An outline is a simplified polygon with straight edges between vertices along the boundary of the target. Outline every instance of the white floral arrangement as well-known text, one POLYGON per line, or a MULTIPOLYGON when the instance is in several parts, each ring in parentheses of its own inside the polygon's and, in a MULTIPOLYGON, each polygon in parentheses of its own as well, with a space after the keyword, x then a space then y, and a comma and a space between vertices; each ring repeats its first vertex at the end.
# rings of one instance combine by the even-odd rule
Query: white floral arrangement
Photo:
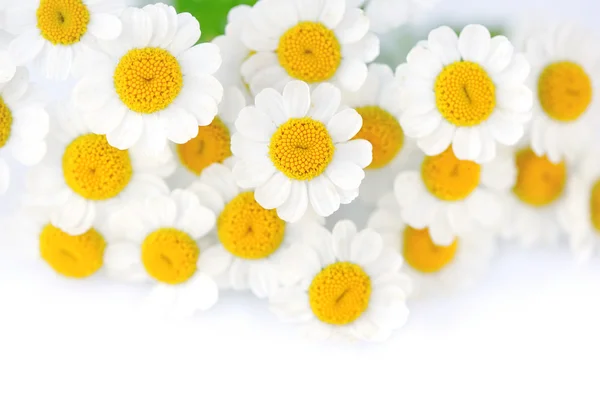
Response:
POLYGON ((241 5, 230 9, 224 35, 200 44, 200 23, 191 15, 164 4, 128 8, 122 0, 0 0, 0 194, 9 190, 11 158, 29 167, 19 223, 36 243, 38 257, 61 276, 83 280, 100 272, 117 280, 154 286, 148 300, 155 310, 186 318, 215 306, 222 290, 245 290, 262 299, 281 320, 301 324, 311 336, 383 341, 406 323, 410 301, 463 289, 483 276, 500 240, 515 240, 525 246, 555 245, 564 233, 578 261, 590 259, 600 247, 600 159, 595 155, 594 136, 600 124, 596 95, 600 63, 589 34, 574 25, 549 25, 512 41, 479 25, 468 25, 458 33, 445 25, 433 30, 408 53, 405 64, 391 66, 379 63, 380 35, 410 22, 437 2, 429 0, 260 0, 253 6, 241 5), (366 226, 360 229, 353 220, 327 221, 341 206, 355 202, 372 211, 366 226), (32 82, 30 72, 63 84, 69 95, 59 101, 32 82))

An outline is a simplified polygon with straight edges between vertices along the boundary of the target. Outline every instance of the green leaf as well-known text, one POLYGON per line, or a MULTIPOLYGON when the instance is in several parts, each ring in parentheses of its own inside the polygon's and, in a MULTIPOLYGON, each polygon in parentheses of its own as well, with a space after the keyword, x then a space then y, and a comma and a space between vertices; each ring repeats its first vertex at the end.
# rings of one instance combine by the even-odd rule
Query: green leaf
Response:
POLYGON ((174 5, 178 12, 188 12, 198 19, 200 23, 202 32, 202 41, 209 41, 219 35, 223 34, 227 19, 227 15, 230 9, 240 4, 254 4, 257 0, 174 0, 174 5))

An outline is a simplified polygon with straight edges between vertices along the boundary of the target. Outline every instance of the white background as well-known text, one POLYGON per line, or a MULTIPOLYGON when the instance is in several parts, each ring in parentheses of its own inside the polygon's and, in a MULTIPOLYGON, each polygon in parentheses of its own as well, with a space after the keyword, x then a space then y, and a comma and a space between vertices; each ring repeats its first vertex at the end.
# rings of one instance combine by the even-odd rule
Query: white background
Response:
MULTIPOLYGON (((138 310, 148 288, 111 283, 100 276, 86 281, 68 281, 58 277, 41 263, 34 261, 35 249, 14 238, 15 226, 0 220, 0 398, 123 399, 167 398, 171 399, 247 397, 252 398, 486 398, 600 398, 600 269, 597 264, 574 268, 565 246, 528 252, 507 246, 494 262, 489 273, 479 286, 455 296, 411 304, 411 321, 390 341, 380 345, 336 342, 319 343, 305 340, 294 325, 280 324, 261 301, 244 294, 224 293, 216 308, 184 324, 143 320, 138 310)), ((507 21, 528 10, 573 18, 593 28, 600 11, 598 0, 445 0, 425 25, 447 20, 458 23, 507 21)), ((7 215, 16 207, 23 184, 21 172, 7 197, 0 199, 0 214, 7 215)))

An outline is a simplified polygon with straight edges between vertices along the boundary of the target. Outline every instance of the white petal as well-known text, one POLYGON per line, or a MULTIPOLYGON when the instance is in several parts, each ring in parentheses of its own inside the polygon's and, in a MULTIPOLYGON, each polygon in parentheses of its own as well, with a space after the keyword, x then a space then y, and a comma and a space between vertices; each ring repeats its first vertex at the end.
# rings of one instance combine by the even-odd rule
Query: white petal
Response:
POLYGON ((263 160, 268 158, 269 144, 265 142, 260 142, 252 140, 240 134, 236 133, 231 138, 231 150, 234 155, 239 158, 249 160, 263 160))
POLYGON ((89 74, 85 76, 78 82, 73 91, 73 95, 74 103, 79 110, 86 111, 95 111, 99 110, 112 99, 116 97, 116 94, 108 76, 104 76, 100 71, 99 75, 93 74, 89 74))
POLYGON ((177 100, 178 105, 182 106, 195 117, 198 126, 207 126, 211 124, 218 112, 218 108, 216 100, 212 97, 206 94, 198 93, 194 95, 184 90, 177 100))
POLYGON ((346 7, 345 0, 328 0, 330 1, 325 1, 319 17, 319 21, 323 23, 327 27, 330 29, 335 29, 340 22, 342 21, 346 7))
POLYGON ((12 58, 7 51, 1 49, 0 54, 0 83, 4 83, 10 81, 16 73, 16 66, 12 58))
POLYGON ((329 83, 322 83, 313 90, 311 96, 311 106, 308 115, 314 119, 320 121, 325 124, 327 124, 340 107, 341 99, 341 91, 335 86, 329 83))
POLYGON ((206 93, 218 103, 222 100, 224 91, 223 87, 217 78, 209 74, 197 72, 193 74, 185 77, 186 81, 184 84, 184 90, 186 85, 193 90, 190 96, 196 97, 206 93))
POLYGON ((283 92, 283 99, 286 111, 289 118, 300 118, 305 117, 309 109, 311 98, 309 85, 302 81, 293 81, 285 85, 283 92))
POLYGON ((364 61, 353 59, 343 59, 336 73, 336 78, 340 83, 343 88, 351 92, 359 90, 366 80, 368 73, 368 69, 364 61))
POLYGON ((365 176, 364 170, 354 163, 334 159, 334 160, 327 168, 325 172, 326 176, 330 179, 332 183, 344 190, 350 190, 357 189, 360 185, 365 176))
POLYGON ((271 119, 262 111, 253 106, 249 106, 242 109, 235 123, 236 128, 240 134, 242 134, 248 138, 257 141, 264 142, 268 142, 273 134, 277 129, 277 128, 271 119))
POLYGON ((531 67, 529 63, 523 54, 518 53, 515 54, 511 63, 500 73, 494 76, 494 79, 497 85, 506 85, 513 86, 523 84, 529 75, 531 67))
POLYGON ((245 290, 249 288, 248 279, 249 275, 249 271, 248 264, 244 261, 235 257, 229 270, 229 276, 231 287, 235 290, 245 290))
POLYGON ((443 212, 438 211, 429 227, 429 233, 432 241, 438 245, 445 246, 451 245, 455 238, 453 230, 447 215, 443 212))
POLYGON ((435 131, 431 134, 422 138, 418 139, 417 144, 422 151, 427 155, 432 156, 437 155, 445 151, 449 147, 452 142, 456 128, 443 120, 442 122, 435 131))
POLYGON ((473 160, 477 158, 481 151, 482 145, 479 130, 476 128, 457 128, 453 141, 452 146, 454 153, 459 160, 473 160))
POLYGON ((198 264, 198 270, 202 273, 204 273, 212 277, 219 276, 227 270, 232 263, 233 257, 228 251, 226 251, 222 245, 214 245, 201 252, 198 264))
POLYGON ((461 32, 458 42, 458 48, 463 59, 469 61, 480 63, 484 62, 489 53, 491 44, 491 39, 489 31, 483 25, 468 25, 461 32))
POLYGON ((88 26, 89 32, 96 37, 103 40, 112 40, 117 38, 121 34, 122 28, 122 24, 120 19, 115 15, 104 13, 95 13, 92 17, 88 26))
POLYGON ((201 238, 209 232, 215 225, 216 218, 214 213, 209 209, 201 205, 196 195, 190 191, 177 189, 172 192, 171 196, 177 204, 177 211, 178 215, 175 224, 189 234, 195 239, 201 238))
POLYGON ((91 228, 94 222, 96 213, 95 210, 95 204, 82 198, 75 194, 71 194, 67 202, 60 207, 57 211, 52 214, 51 220, 52 224, 69 234, 76 235, 83 234, 91 228))
POLYGON ((496 36, 491 39, 491 44, 489 53, 484 63, 484 65, 489 73, 494 74, 499 73, 506 69, 511 62, 513 58, 514 47, 506 37, 502 36, 496 36))
POLYGON ((210 309, 218 301, 219 291, 215 282, 209 277, 202 274, 193 277, 193 280, 187 283, 185 287, 179 292, 175 304, 175 316, 181 318, 191 317, 197 309, 202 311, 210 309))
POLYGON ((11 139, 11 152, 14 158, 22 164, 26 166, 32 166, 38 164, 43 158, 47 151, 47 146, 45 141, 31 141, 25 138, 19 138, 11 139))
POLYGON ((337 222, 332 231, 333 246, 336 259, 343 261, 350 261, 352 256, 352 244, 357 234, 357 229, 355 224, 349 220, 343 220, 338 222, 337 222))
POLYGON ((275 292, 279 286, 278 274, 274 266, 266 262, 257 263, 251 265, 249 270, 248 281, 250 290, 259 298, 267 298, 275 292))
POLYGON ((522 84, 521 86, 511 87, 498 87, 496 91, 496 98, 499 107, 504 110, 518 112, 528 112, 531 110, 533 102, 533 94, 531 90, 522 84))
POLYGON ((212 43, 202 43, 185 50, 180 56, 180 62, 182 66, 182 72, 186 75, 198 74, 199 73, 212 75, 218 70, 222 62, 219 47, 212 43))
POLYGON ((139 282, 149 278, 141 262, 139 249, 135 244, 128 242, 118 242, 107 246, 104 256, 104 262, 107 273, 110 277, 120 281, 139 282))
POLYGON ((289 119, 282 95, 272 88, 268 88, 261 91, 255 98, 255 107, 263 112, 272 120, 277 127, 284 123, 289 119))
POLYGON ((4 194, 7 191, 10 184, 10 170, 6 162, 3 158, 0 158, 0 194, 4 194))
POLYGON ((110 145, 116 148, 123 150, 131 148, 136 143, 137 143, 144 131, 144 124, 142 115, 135 113, 127 113, 124 118, 122 123, 118 128, 111 131, 107 134, 107 140, 110 145))
POLYGON ((173 55, 177 56, 182 52, 196 44, 200 38, 200 26, 198 20, 189 13, 180 13, 177 17, 178 29, 171 43, 169 44, 168 49, 173 55))
POLYGON ((266 183, 258 187, 255 192, 255 198, 258 203, 266 209, 274 209, 283 205, 290 195, 291 189, 291 180, 281 173, 275 173, 266 183))
POLYGON ((267 157, 262 159, 254 159, 250 160, 242 159, 237 162, 233 169, 233 174, 238 185, 243 188, 255 188, 264 185, 277 171, 270 160, 267 157))
POLYGON ((328 217, 340 208, 340 196, 332 182, 327 177, 320 175, 308 182, 308 193, 311 205, 317 214, 324 217, 328 217))
POLYGON ((334 115, 327 125, 328 131, 334 142, 335 143, 339 143, 347 141, 354 137, 360 130, 362 126, 362 118, 356 110, 348 108, 334 115))
POLYGON ((371 164, 372 160, 372 145, 367 140, 357 139, 346 142, 337 144, 335 152, 333 156, 341 161, 356 163, 360 168, 365 168, 371 164))
POLYGON ((335 33, 338 39, 342 43, 352 43, 357 41, 364 37, 367 33, 369 28, 369 19, 364 14, 363 10, 352 8, 347 10, 342 20, 335 30, 335 33))
POLYGON ((306 213, 308 206, 307 184, 303 181, 291 181, 291 187, 290 194, 285 203, 277 208, 277 213, 280 218, 288 222, 293 223, 299 221, 306 213))
POLYGON ((131 7, 125 10, 122 16, 124 23, 124 25, 132 35, 131 39, 134 48, 139 48, 147 47, 152 36, 152 21, 149 14, 147 14, 144 10, 131 7))
POLYGON ((436 109, 432 111, 424 114, 417 115, 406 113, 403 114, 400 119, 400 123, 406 135, 413 138, 423 138, 435 132, 444 121, 443 121, 442 117, 436 109))
POLYGON ((365 265, 376 260, 381 254, 383 247, 383 241, 380 235, 371 229, 365 229, 356 234, 351 241, 350 250, 350 256, 349 260, 359 265, 365 265))
POLYGON ((41 37, 36 28, 36 30, 30 30, 17 36, 10 44, 8 50, 12 57, 15 64, 18 65, 23 65, 34 59, 40 52, 44 46, 45 42, 41 37))
POLYGON ((84 114, 84 118, 94 133, 101 134, 105 134, 117 128, 121 124, 126 113, 127 109, 120 100, 112 97, 104 106, 101 112, 89 112, 84 114))
POLYGON ((502 144, 509 146, 515 145, 524 135, 524 125, 520 123, 508 113, 500 110, 498 110, 492 114, 489 120, 485 123, 484 128, 488 130, 489 134, 491 134, 493 138, 502 144))
POLYGON ((411 50, 407 56, 407 61, 410 74, 424 78, 430 81, 437 77, 443 68, 442 63, 436 54, 433 53, 430 49, 420 46, 416 46, 411 50))
POLYGON ((461 55, 458 50, 458 37, 454 30, 447 26, 443 26, 430 31, 428 38, 428 47, 441 61, 445 65, 447 65, 460 60, 461 55))

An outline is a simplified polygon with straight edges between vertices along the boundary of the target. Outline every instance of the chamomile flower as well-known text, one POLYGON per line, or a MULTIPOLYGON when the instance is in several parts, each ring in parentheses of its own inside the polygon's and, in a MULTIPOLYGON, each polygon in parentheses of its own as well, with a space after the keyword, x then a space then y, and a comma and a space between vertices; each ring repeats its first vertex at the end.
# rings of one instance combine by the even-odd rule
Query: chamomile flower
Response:
POLYGON ((216 235, 203 254, 200 267, 206 264, 224 272, 223 278, 218 281, 222 288, 232 288, 236 290, 250 290, 258 297, 263 298, 269 296, 280 286, 288 281, 289 272, 286 265, 279 262, 282 250, 301 238, 303 234, 309 234, 315 226, 319 226, 319 218, 306 218, 300 223, 287 223, 280 218, 275 210, 267 210, 260 206, 255 199, 252 191, 243 190, 236 185, 231 168, 234 160, 230 159, 224 164, 214 164, 205 169, 199 179, 190 186, 189 190, 195 193, 203 204, 211 209, 217 215, 216 235))
POLYGON ((414 141, 406 137, 399 122, 399 107, 397 99, 400 89, 400 84, 403 73, 399 71, 397 77, 388 66, 380 64, 370 64, 367 78, 362 87, 356 92, 344 92, 344 103, 353 108, 361 115, 363 121, 361 129, 355 137, 369 141, 373 148, 373 158, 371 164, 365 168, 366 177, 361 186, 360 193, 360 198, 368 203, 375 203, 389 190, 397 174, 401 169, 405 169, 418 160, 419 156, 414 141))
POLYGON ((424 13, 432 9, 440 0, 347 0, 347 6, 352 7, 364 6, 366 15, 371 22, 372 29, 375 33, 382 34, 417 19, 424 13))
POLYGON ((102 45, 110 57, 100 58, 94 67, 89 69, 75 87, 73 95, 85 118, 94 131, 106 134, 109 145, 124 150, 138 143, 149 152, 161 152, 170 141, 181 145, 198 135, 198 126, 209 126, 218 111, 217 107, 223 95, 223 88, 217 79, 212 76, 220 66, 221 60, 218 47, 211 43, 196 44, 200 37, 200 29, 198 21, 188 13, 177 14, 173 7, 160 4, 147 6, 142 9, 128 8, 122 13, 123 31, 120 37, 102 45))
POLYGON ((191 316, 196 310, 205 310, 213 306, 218 298, 218 288, 213 278, 215 269, 211 264, 200 265, 200 260, 203 255, 199 242, 215 225, 215 216, 213 212, 201 205, 197 197, 189 191, 178 189, 167 195, 161 195, 122 203, 110 216, 108 243, 105 258, 107 274, 113 278, 125 281, 154 283, 155 286, 149 300, 152 305, 181 317, 191 316))
POLYGON ((48 153, 42 162, 30 172, 27 180, 28 204, 32 206, 50 209, 52 223, 59 228, 71 234, 82 234, 100 219, 105 217, 115 199, 139 197, 168 192, 168 187, 162 178, 166 178, 173 170, 175 165, 170 152, 166 151, 161 157, 149 157, 138 148, 127 150, 120 150, 109 145, 105 136, 95 133, 81 118, 72 105, 56 106, 53 115, 51 133, 48 142, 48 153))
POLYGON ((504 210, 502 206, 501 195, 509 191, 514 183, 514 166, 510 157, 497 156, 493 161, 483 165, 470 161, 458 159, 450 147, 438 155, 424 157, 419 170, 402 171, 395 180, 394 187, 396 199, 401 209, 402 219, 411 227, 421 230, 427 228, 432 239, 437 245, 450 245, 457 236, 475 229, 496 229, 500 227, 504 210))
POLYGON ((219 106, 219 113, 208 126, 199 126, 197 136, 186 143, 174 145, 179 165, 171 179, 177 187, 186 187, 201 174, 204 169, 214 163, 221 163, 231 156, 231 135, 235 130, 235 122, 241 109, 246 105, 245 97, 237 87, 231 86, 225 90, 223 100, 219 106))
POLYGON ((0 194, 4 194, 7 190, 10 182, 10 173, 9 164, 6 160, 10 157, 14 158, 20 163, 27 166, 31 166, 40 162, 47 150, 46 139, 49 129, 49 117, 44 108, 37 100, 34 92, 29 84, 29 75, 25 68, 19 67, 11 79, 4 83, 0 83, 0 194))
POLYGON ((533 35, 527 43, 526 55, 532 66, 530 85, 535 92, 534 115, 531 126, 531 147, 538 155, 547 155, 552 162, 559 162, 566 156, 574 159, 583 149, 600 126, 599 107, 597 93, 599 89, 600 57, 594 52, 589 51, 597 41, 587 33, 572 25, 565 24, 557 26, 550 25, 533 35))
POLYGON ((87 55, 87 51, 97 49, 98 40, 113 40, 121 34, 122 26, 119 16, 125 7, 124 0, 22 0, 15 2, 11 1, 5 10, 6 28, 14 37, 8 49, 18 66, 34 61, 41 67, 42 74, 49 78, 62 80, 68 78, 74 65, 87 55))
POLYGON ((559 222, 559 215, 565 196, 569 170, 565 160, 554 164, 548 157, 537 155, 530 147, 521 145, 514 149, 505 149, 511 156, 516 172, 516 179, 511 191, 502 196, 503 202, 503 207, 506 211, 503 224, 502 231, 504 238, 514 240, 526 247, 544 244, 555 244, 563 231, 559 222))
POLYGON ((438 155, 451 145, 458 159, 483 163, 494 158, 497 143, 513 145, 524 135, 524 124, 529 120, 532 106, 532 92, 524 85, 529 72, 529 64, 521 54, 515 54, 512 45, 505 36, 490 37, 489 31, 481 25, 469 25, 463 29, 459 37, 450 27, 440 27, 430 32, 427 42, 415 46, 407 57, 408 69, 401 100, 402 114, 401 123, 407 136, 416 138, 418 146, 428 155, 438 155))
POLYGON ((379 55, 379 40, 374 34, 369 32, 369 20, 359 8, 347 6, 344 0, 308 0, 300 2, 293 0, 262 0, 253 7, 250 14, 250 23, 246 24, 242 38, 252 54, 242 66, 242 74, 254 94, 268 87, 281 91, 285 84, 293 80, 300 80, 310 84, 333 81, 344 89, 352 91, 360 88, 367 76, 366 63, 373 61, 379 55))
POLYGON ((243 108, 236 122, 237 133, 232 136, 232 153, 239 159, 234 168, 235 181, 243 188, 254 189, 256 201, 265 209, 277 209, 277 214, 284 220, 291 222, 299 221, 307 211, 309 202, 318 215, 325 217, 338 210, 341 204, 349 203, 358 196, 358 189, 365 175, 364 168, 370 164, 372 147, 368 141, 361 139, 350 140, 359 132, 362 122, 360 114, 351 108, 340 110, 341 91, 329 83, 320 84, 311 92, 307 83, 295 80, 286 85, 282 94, 271 88, 264 90, 256 96, 255 105, 243 108))
POLYGON ((304 324, 308 334, 323 339, 334 335, 376 341, 387 340, 393 331, 403 326, 409 313, 404 303, 410 291, 410 280, 400 272, 403 258, 392 249, 384 247, 382 237, 370 228, 359 232, 351 221, 339 221, 331 233, 324 229, 298 241, 283 254, 283 264, 296 271, 298 283, 282 289, 270 298, 270 307, 282 320, 304 324))
POLYGON ((464 288, 479 278, 486 270, 494 250, 492 235, 488 232, 479 230, 464 233, 456 237, 449 245, 441 245, 434 243, 427 228, 417 229, 407 225, 402 221, 400 209, 392 193, 381 198, 377 208, 369 219, 368 226, 381 234, 384 244, 396 250, 404 258, 405 264, 404 270, 413 282, 413 291, 411 295, 415 297, 433 296, 447 293, 464 288))

